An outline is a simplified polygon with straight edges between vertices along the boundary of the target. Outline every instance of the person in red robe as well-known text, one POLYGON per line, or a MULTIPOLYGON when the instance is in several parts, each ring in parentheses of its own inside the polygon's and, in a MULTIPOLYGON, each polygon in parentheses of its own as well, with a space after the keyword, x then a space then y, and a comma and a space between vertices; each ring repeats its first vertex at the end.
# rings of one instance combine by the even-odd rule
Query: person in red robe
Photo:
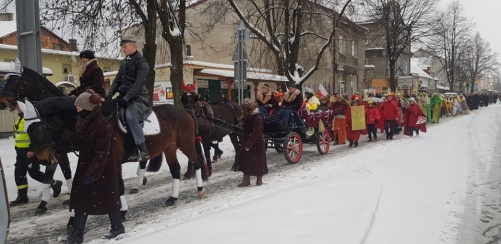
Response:
POLYGON ((410 99, 409 97, 409 106, 407 109, 406 114, 407 118, 406 121, 406 125, 409 129, 408 132, 410 137, 414 136, 414 131, 416 134, 416 136, 419 136, 420 127, 422 127, 418 124, 418 120, 419 116, 421 116, 426 117, 423 112, 421 108, 416 102, 415 98, 411 97, 410 99))
MULTIPOLYGON (((352 119, 351 106, 349 106, 345 114, 346 120, 346 126, 347 138, 349 142, 349 147, 358 147, 360 137, 363 131, 364 130, 353 130, 352 127, 352 119)), ((352 101, 352 106, 356 106, 360 105, 360 100, 356 99, 352 101)))
POLYGON ((369 141, 377 140, 377 130, 376 126, 381 117, 379 111, 379 110, 375 105, 374 107, 374 102, 371 100, 368 101, 368 106, 366 112, 366 124, 368 133, 369 141))

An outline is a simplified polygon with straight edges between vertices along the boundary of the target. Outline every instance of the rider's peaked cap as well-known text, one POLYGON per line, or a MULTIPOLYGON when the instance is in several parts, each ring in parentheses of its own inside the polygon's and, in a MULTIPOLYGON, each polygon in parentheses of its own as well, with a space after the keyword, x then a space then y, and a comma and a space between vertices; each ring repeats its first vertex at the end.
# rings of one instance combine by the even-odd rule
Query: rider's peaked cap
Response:
POLYGON ((126 36, 122 37, 122 38, 120 42, 120 45, 127 43, 137 43, 137 41, 136 37, 132 36, 126 36))

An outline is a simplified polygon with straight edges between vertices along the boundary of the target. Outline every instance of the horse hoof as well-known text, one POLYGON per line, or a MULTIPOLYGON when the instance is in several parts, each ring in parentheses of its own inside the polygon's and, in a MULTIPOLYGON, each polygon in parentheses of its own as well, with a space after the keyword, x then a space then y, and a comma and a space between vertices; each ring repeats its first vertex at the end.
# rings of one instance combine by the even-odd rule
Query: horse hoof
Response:
POLYGON ((137 188, 132 188, 129 192, 129 194, 137 194, 139 191, 139 189, 137 188))
POLYGON ((166 206, 171 206, 175 205, 175 204, 177 200, 178 199, 174 197, 170 197, 165 203, 166 206))
POLYGON ((204 189, 200 191, 199 190, 198 195, 199 199, 205 199, 207 197, 207 193, 205 189, 204 189))
POLYGON ((144 176, 142 185, 146 185, 147 183, 147 178, 148 177, 144 176))

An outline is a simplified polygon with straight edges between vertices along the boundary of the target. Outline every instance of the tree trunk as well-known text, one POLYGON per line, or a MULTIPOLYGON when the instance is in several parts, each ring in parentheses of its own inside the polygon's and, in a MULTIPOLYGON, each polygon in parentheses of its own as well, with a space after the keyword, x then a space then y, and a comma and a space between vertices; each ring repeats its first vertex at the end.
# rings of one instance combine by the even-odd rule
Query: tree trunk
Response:
MULTIPOLYGON (((146 83, 146 88, 148 89, 150 96, 150 102, 152 102, 153 96, 153 91, 155 79, 155 67, 157 46, 155 41, 156 37, 156 24, 153 26, 148 26, 148 28, 145 28, 145 44, 143 48, 143 56, 147 61, 149 65, 149 71, 146 83)), ((156 20, 149 22, 156 23, 156 20)))
POLYGON ((170 79, 172 86, 174 97, 174 101, 175 105, 181 105, 180 97, 183 92, 182 88, 183 72, 183 41, 182 37, 174 37, 172 42, 170 43, 171 59, 171 70, 170 79))

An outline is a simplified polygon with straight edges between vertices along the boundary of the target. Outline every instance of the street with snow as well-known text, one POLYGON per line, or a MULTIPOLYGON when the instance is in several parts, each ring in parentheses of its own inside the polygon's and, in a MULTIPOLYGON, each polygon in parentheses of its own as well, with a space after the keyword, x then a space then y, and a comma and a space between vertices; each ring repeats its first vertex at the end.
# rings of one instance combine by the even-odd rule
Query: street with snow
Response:
MULTIPOLYGON (((86 229, 85 242, 94 243, 322 243, 427 243, 501 243, 501 105, 490 105, 460 116, 442 119, 439 124, 428 125, 428 133, 423 133, 418 137, 396 136, 394 141, 382 140, 370 143, 363 137, 358 148, 349 148, 345 145, 333 146, 328 154, 320 156, 315 145, 305 145, 304 155, 298 164, 288 164, 283 155, 269 149, 267 154, 269 174, 264 177, 264 186, 255 187, 255 177, 250 187, 236 188, 243 175, 230 171, 235 156, 228 138, 222 142, 223 156, 214 166, 214 173, 205 184, 209 197, 200 201, 197 197, 195 180, 182 180, 179 202, 171 208, 163 204, 170 194, 172 179, 165 164, 158 173, 147 174, 149 182, 135 195, 127 195, 129 210, 125 224, 127 232, 112 241, 101 239, 101 235, 108 231, 108 216, 91 216, 86 229)), ((34 211, 40 201, 41 185, 30 179, 29 204, 11 208, 12 220, 8 243, 54 243, 67 235, 65 230, 69 212, 62 202, 70 197, 66 193, 48 203, 49 211, 43 215, 35 215, 34 211)), ((13 175, 15 156, 12 139, 0 139, 0 154, 6 173, 9 199, 16 198, 16 188, 13 175)), ((130 188, 135 182, 136 163, 124 165, 126 187, 130 188)), ((76 168, 76 157, 71 154, 72 168, 76 168)), ((187 159, 181 158, 184 173, 187 159)), ((55 178, 64 179, 59 169, 55 178)))

